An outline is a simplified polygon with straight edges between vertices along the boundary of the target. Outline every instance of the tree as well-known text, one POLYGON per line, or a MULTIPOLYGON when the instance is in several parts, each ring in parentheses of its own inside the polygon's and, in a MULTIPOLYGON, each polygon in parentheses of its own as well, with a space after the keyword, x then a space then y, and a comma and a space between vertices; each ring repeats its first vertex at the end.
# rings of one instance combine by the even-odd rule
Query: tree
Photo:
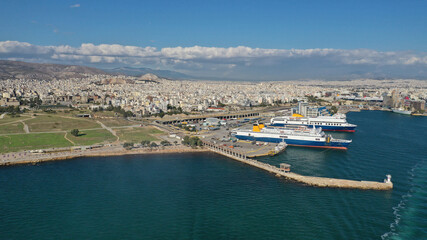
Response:
POLYGON ((190 141, 189 142, 190 137, 189 136, 185 136, 183 139, 182 143, 185 145, 189 145, 190 141))
POLYGON ((71 134, 76 137, 80 136, 79 135, 79 130, 77 129, 73 129, 72 131, 71 129, 71 134))
POLYGON ((193 146, 197 146, 197 143, 199 139, 198 137, 191 137, 190 140, 190 146, 195 147, 193 146))
POLYGON ((338 110, 336 106, 332 106, 331 109, 330 108, 332 114, 334 114, 338 112, 338 110))
POLYGON ((150 145, 151 148, 154 148, 159 146, 154 142, 153 141, 150 145))
POLYGON ((309 102, 316 102, 317 101, 317 97, 310 95, 308 96, 307 97, 309 102))
POLYGON ((143 140, 142 142, 141 140, 141 145, 145 146, 149 146, 150 145, 150 141, 148 140, 143 140))
POLYGON ((195 136, 189 137, 190 136, 185 136, 182 142, 183 145, 192 146, 190 147, 196 148, 198 146, 202 146, 203 144, 203 143, 200 138, 195 136))
POLYGON ((163 142, 162 140, 160 144, 163 146, 170 146, 171 145, 169 141, 165 140, 163 140, 163 142))
POLYGON ((133 147, 134 145, 134 143, 129 142, 125 142, 123 145, 124 148, 129 149, 133 147))

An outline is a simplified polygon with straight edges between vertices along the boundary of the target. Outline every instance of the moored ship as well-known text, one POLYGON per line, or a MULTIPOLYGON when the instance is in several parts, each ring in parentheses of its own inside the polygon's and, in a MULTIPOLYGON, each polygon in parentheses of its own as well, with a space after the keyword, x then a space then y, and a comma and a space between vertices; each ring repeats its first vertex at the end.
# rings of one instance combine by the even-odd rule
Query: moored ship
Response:
POLYGON ((392 108, 392 110, 395 114, 396 113, 407 115, 411 115, 412 112, 408 110, 406 110, 402 108, 392 108))
POLYGON ((248 129, 235 129, 231 132, 237 139, 253 141, 270 142, 278 143, 283 142, 290 146, 315 147, 322 148, 347 149, 348 145, 352 142, 351 140, 335 139, 331 136, 324 133, 321 128, 315 128, 317 127, 310 128, 303 126, 294 129, 288 128, 276 128, 266 127, 262 124, 255 124, 252 130, 248 129))
POLYGON ((275 117, 271 119, 270 126, 294 126, 321 127, 323 131, 336 131, 351 132, 355 132, 356 125, 348 123, 344 114, 336 114, 332 116, 319 116, 314 118, 312 117, 303 117, 300 115, 295 114, 292 116, 275 117))

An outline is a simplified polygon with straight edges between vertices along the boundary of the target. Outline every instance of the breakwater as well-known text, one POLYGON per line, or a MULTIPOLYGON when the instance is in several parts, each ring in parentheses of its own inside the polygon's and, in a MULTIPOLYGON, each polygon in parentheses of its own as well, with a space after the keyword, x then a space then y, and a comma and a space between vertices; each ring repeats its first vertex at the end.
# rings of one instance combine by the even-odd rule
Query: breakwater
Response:
POLYGON ((393 184, 390 180, 390 175, 384 182, 366 181, 361 181, 341 179, 321 177, 306 176, 294 173, 278 167, 249 158, 242 152, 227 148, 222 147, 212 143, 205 141, 203 141, 204 146, 212 151, 238 161, 269 172, 274 174, 279 177, 283 177, 312 186, 319 187, 344 188, 360 189, 371 190, 389 190, 393 188, 393 184))

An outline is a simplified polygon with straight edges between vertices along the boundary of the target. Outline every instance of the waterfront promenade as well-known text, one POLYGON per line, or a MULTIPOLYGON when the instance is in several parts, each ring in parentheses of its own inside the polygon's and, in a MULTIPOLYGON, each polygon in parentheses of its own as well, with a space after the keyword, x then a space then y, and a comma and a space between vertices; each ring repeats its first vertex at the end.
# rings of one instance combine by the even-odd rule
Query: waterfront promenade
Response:
POLYGON ((188 147, 180 145, 181 146, 171 146, 160 148, 141 148, 129 150, 125 149, 120 145, 113 145, 99 148, 73 151, 70 151, 70 149, 62 151, 47 153, 33 153, 25 152, 15 153, 11 153, 0 155, 0 165, 7 165, 26 164, 44 162, 48 161, 63 160, 81 157, 111 156, 131 155, 146 154, 162 154, 173 153, 196 152, 205 152, 210 150, 202 149, 195 149, 188 147))

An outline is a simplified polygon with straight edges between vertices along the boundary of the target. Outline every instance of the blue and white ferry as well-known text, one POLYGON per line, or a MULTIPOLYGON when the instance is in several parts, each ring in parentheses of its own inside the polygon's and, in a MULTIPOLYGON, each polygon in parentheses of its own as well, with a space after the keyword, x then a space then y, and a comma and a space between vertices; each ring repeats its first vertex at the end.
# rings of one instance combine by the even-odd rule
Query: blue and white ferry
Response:
POLYGON ((346 121, 346 116, 343 114, 336 114, 332 116, 319 116, 314 118, 310 117, 304 117, 300 115, 295 114, 292 116, 288 116, 276 117, 272 118, 270 122, 270 126, 294 126, 321 127, 323 131, 335 131, 350 132, 354 132, 357 125, 351 124, 346 121))
POLYGON ((235 129, 232 131, 232 135, 239 139, 243 140, 267 142, 272 142, 276 143, 285 142, 287 145, 292 146, 313 147, 320 148, 347 149, 348 145, 353 141, 351 140, 335 139, 331 136, 324 133, 321 128, 315 128, 317 127, 309 128, 304 126, 297 128, 276 128, 266 127, 262 124, 255 124, 252 130, 248 129, 235 129))

